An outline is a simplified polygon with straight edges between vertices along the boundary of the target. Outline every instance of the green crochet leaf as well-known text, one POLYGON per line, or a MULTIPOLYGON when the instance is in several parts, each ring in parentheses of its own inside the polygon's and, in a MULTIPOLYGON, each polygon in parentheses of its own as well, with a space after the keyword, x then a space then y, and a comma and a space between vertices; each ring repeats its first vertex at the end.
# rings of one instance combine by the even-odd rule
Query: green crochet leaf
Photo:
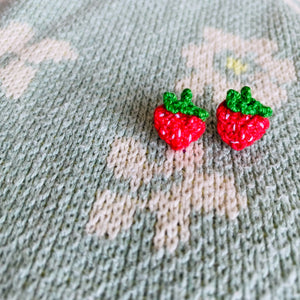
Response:
POLYGON ((163 98, 164 104, 167 110, 175 114, 176 113, 180 112, 184 114, 196 116, 203 120, 204 121, 209 117, 209 113, 205 110, 201 108, 194 105, 191 100, 192 100, 192 93, 190 89, 184 89, 182 93, 181 94, 181 98, 182 99, 178 100, 175 94, 170 92, 168 92, 164 93, 163 98))
POLYGON ((263 117, 270 117, 273 113, 272 109, 269 107, 263 105, 258 101, 251 97, 251 90, 248 86, 244 86, 241 90, 241 94, 236 91, 232 89, 228 90, 226 98, 226 104, 228 108, 235 112, 240 112, 247 115, 259 115, 263 117))

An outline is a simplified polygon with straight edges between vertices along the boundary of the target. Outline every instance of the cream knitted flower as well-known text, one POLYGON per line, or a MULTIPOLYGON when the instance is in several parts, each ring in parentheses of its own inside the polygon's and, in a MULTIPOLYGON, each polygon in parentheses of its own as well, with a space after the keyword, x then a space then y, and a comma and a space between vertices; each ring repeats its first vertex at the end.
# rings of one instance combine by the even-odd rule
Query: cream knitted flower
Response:
POLYGON ((259 39, 253 38, 246 40, 232 34, 226 33, 222 30, 211 28, 206 28, 203 33, 204 37, 204 41, 199 45, 191 44, 182 49, 182 55, 186 60, 187 67, 191 68, 191 75, 176 82, 176 90, 180 91, 185 88, 190 88, 194 94, 202 95, 204 91, 204 86, 213 86, 214 91, 213 100, 217 104, 224 100, 228 89, 240 90, 245 85, 251 86, 253 96, 267 106, 280 106, 282 102, 287 100, 287 94, 286 85, 296 80, 295 68, 293 62, 289 59, 279 59, 275 57, 278 47, 276 43, 267 39, 259 39))
POLYGON ((147 161, 146 151, 140 143, 130 138, 115 139, 107 161, 107 165, 117 179, 130 180, 130 189, 128 193, 120 194, 107 189, 97 192, 96 201, 93 206, 86 228, 87 232, 102 237, 106 235, 112 239, 122 230, 130 228, 137 210, 147 210, 155 213, 157 217, 155 228, 155 235, 153 241, 155 248, 160 249, 165 246, 170 252, 174 251, 180 242, 187 242, 190 237, 190 215, 192 211, 208 213, 214 211, 220 216, 226 216, 230 219, 235 219, 238 215, 240 210, 247 206, 247 197, 237 192, 233 175, 221 173, 207 174, 197 168, 202 165, 203 150, 201 145, 194 143, 186 149, 186 152, 168 150, 165 159, 162 164, 147 161), (182 173, 182 181, 172 183, 169 191, 152 191, 148 199, 144 200, 136 196, 130 196, 143 184, 148 184, 154 176, 162 176, 169 180, 174 173, 182 173))
POLYGON ((35 76, 41 62, 48 60, 52 60, 57 63, 63 60, 73 60, 77 58, 77 53, 71 49, 69 42, 50 39, 47 38, 31 45, 29 42, 34 38, 34 31, 28 24, 16 23, 10 23, 8 26, 0 30, 0 58, 6 55, 12 55, 8 62, 1 68, 0 66, 0 81, 7 97, 16 99, 22 96, 35 76))

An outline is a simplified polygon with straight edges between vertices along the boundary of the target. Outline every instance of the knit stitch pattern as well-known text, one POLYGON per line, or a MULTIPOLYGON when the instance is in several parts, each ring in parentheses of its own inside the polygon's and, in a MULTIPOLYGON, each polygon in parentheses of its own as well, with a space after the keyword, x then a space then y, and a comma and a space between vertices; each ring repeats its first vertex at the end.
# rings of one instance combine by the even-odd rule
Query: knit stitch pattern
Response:
POLYGON ((298 0, 205 0, 167 1, 25 0, 9 0, 1 2, 0 43, 0 299, 229 299, 300 299, 300 183, 299 168, 300 92, 299 85, 300 63, 299 40, 300 18, 298 0), (217 131, 217 107, 225 100, 228 89, 240 91, 243 86, 250 86, 253 97, 274 111, 267 132, 250 147, 236 151, 223 142, 217 131), (208 112, 203 135, 184 149, 175 151, 160 138, 154 126, 153 114, 156 108, 163 104, 163 94, 167 91, 179 96, 187 88, 193 92, 193 105, 208 112))

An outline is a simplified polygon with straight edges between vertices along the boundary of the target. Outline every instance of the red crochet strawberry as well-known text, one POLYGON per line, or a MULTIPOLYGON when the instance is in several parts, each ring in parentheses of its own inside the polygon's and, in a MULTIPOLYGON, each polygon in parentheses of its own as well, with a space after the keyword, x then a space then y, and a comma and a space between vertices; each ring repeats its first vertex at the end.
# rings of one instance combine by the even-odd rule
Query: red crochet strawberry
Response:
POLYGON ((273 113, 271 108, 263 105, 251 97, 251 91, 249 87, 245 86, 241 89, 241 94, 234 90, 229 90, 225 101, 220 104, 217 110, 217 130, 223 141, 236 150, 241 150, 253 144, 253 143, 261 138, 269 127, 269 121, 267 117, 270 117, 273 113))
POLYGON ((165 141, 175 150, 179 150, 187 147, 192 142, 196 141, 205 131, 205 119, 209 116, 208 112, 194 105, 191 100, 192 98, 192 93, 190 89, 184 89, 181 95, 181 100, 178 100, 174 93, 167 92, 163 95, 164 105, 157 107, 154 113, 154 125, 161 139, 165 141))

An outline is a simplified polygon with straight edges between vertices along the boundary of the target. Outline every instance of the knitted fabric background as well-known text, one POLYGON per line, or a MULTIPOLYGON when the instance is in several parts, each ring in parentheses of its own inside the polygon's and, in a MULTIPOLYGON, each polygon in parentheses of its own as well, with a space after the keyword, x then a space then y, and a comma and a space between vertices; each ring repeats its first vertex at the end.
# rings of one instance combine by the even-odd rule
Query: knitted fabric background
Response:
POLYGON ((299 86, 300 66, 300 6, 297 0, 261 0, 111 1, 81 0, 72 1, 10 0, 0 4, 0 299, 300 299, 300 182, 299 170, 300 90, 299 86), (254 98, 271 107, 274 113, 270 120, 270 127, 262 139, 242 151, 235 151, 222 141, 216 130, 216 107, 225 99, 227 90, 231 88, 238 90, 245 85, 250 86, 254 98), (210 113, 203 136, 184 151, 173 151, 158 135, 153 125, 153 111, 161 103, 164 91, 176 92, 178 96, 184 88, 190 88, 194 95, 193 102, 210 113))

